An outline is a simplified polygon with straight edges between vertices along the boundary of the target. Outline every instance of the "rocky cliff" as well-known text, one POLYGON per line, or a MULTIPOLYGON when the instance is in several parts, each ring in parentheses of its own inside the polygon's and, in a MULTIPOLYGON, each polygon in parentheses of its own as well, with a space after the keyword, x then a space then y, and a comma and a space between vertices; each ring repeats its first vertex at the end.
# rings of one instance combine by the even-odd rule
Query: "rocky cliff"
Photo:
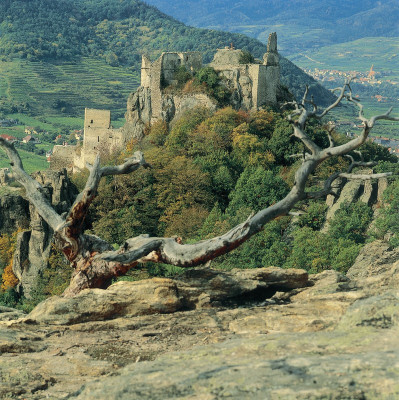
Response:
MULTIPOLYGON (((32 205, 30 205, 29 218, 29 230, 22 232, 18 235, 16 251, 14 255, 13 266, 13 270, 19 281, 18 291, 23 292, 25 296, 29 298, 32 291, 37 283, 38 276, 47 265, 52 243, 53 233, 49 226, 40 216, 32 205)), ((77 194, 77 190, 68 178, 66 170, 57 171, 48 170, 35 173, 34 176, 43 187, 49 200, 58 213, 62 213, 68 211, 72 204, 77 194)))
POLYGON ((14 193, 10 191, 6 194, 0 196, 0 233, 6 233, 10 234, 14 232, 19 229, 27 228, 29 224, 30 213, 29 212, 29 203, 21 194, 20 190, 15 190, 14 193))
MULTIPOLYGON (((122 129, 127 137, 139 140, 143 138, 145 127, 154 121, 152 109, 152 97, 150 88, 139 87, 136 92, 131 93, 127 102, 127 111, 125 115, 126 123, 122 129)), ((167 122, 171 122, 178 119, 185 111, 199 106, 203 106, 213 110, 217 109, 217 104, 215 100, 211 98, 207 95, 202 93, 173 95, 162 92, 160 102, 160 111, 161 119, 167 122)))
POLYGON ((346 276, 330 270, 308 277, 304 271, 273 268, 219 272, 203 268, 192 270, 178 280, 158 279, 135 282, 119 282, 104 290, 86 290, 77 298, 64 301, 57 297, 46 301, 25 318, 12 309, 1 309, 0 340, 1 364, 0 397, 32 399, 52 398, 101 399, 277 399, 393 399, 399 397, 399 341, 399 250, 391 249, 386 242, 377 241, 365 247, 346 276))

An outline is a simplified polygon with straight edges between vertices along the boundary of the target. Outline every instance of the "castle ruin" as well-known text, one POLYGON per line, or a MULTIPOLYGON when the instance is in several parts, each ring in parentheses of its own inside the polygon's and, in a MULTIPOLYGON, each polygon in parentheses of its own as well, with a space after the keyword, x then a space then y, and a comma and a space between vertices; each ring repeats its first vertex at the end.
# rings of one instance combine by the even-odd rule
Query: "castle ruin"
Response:
MULTIPOLYGON (((142 56, 141 77, 141 84, 137 91, 130 95, 127 103, 126 122, 123 128, 119 129, 112 128, 110 111, 104 110, 85 109, 84 133, 83 146, 55 146, 51 160, 51 168, 70 167, 76 170, 84 169, 87 163, 93 163, 97 154, 111 154, 122 150, 131 139, 141 140, 144 135, 145 127, 159 120, 170 122, 179 117, 185 111, 200 105, 215 110, 218 106, 217 101, 205 93, 187 93, 164 91, 165 87, 176 84, 175 77, 176 71, 182 66, 193 75, 203 67, 202 56, 201 52, 164 52, 158 59, 153 62, 146 56, 142 56)), ((263 106, 276 104, 280 81, 280 75, 279 56, 277 50, 277 36, 275 32, 269 35, 267 50, 262 60, 255 60, 250 63, 243 63, 245 53, 241 50, 235 49, 231 46, 223 49, 218 49, 212 61, 209 65, 223 78, 221 82, 231 93, 230 103, 235 109, 256 110, 263 106)))
MULTIPOLYGON (((139 137, 142 133, 146 124, 151 124, 160 119, 169 122, 179 117, 186 109, 201 105, 214 109, 218 107, 217 102, 205 93, 171 93, 163 88, 174 83, 175 74, 180 66, 185 66, 187 71, 193 75, 203 66, 201 53, 196 52, 165 52, 156 61, 151 62, 147 56, 142 56, 141 79, 141 85, 136 92, 129 96, 126 117, 126 127, 135 137, 139 137)), ((280 81, 280 72, 279 57, 277 49, 277 36, 275 32, 269 35, 267 50, 262 60, 255 60, 250 63, 243 63, 245 53, 241 50, 230 47, 218 49, 212 61, 209 65, 223 78, 222 82, 231 93, 230 104, 236 109, 255 110, 263 106, 276 104, 280 81)))
POLYGON ((94 163, 97 154, 111 154, 121 149, 125 143, 125 135, 121 129, 114 129, 111 124, 111 112, 108 110, 103 110, 91 109, 85 108, 84 130, 83 143, 80 156, 75 157, 74 164, 76 168, 83 169, 87 163, 94 163))
POLYGON ((257 109, 266 105, 272 105, 277 103, 277 94, 280 81, 280 75, 279 56, 277 50, 277 36, 275 32, 269 35, 267 50, 263 58, 263 62, 256 60, 252 63, 244 64, 241 61, 244 54, 242 50, 236 50, 231 46, 217 51, 210 66, 226 79, 227 85, 232 91, 234 97, 239 100, 235 107, 247 110, 257 109))
POLYGON ((50 164, 51 169, 71 168, 75 170, 81 170, 85 168, 86 163, 93 164, 98 153, 104 156, 120 151, 125 146, 129 136, 121 129, 114 129, 111 124, 111 112, 108 110, 86 109, 85 110, 84 128, 83 143, 76 146, 64 145, 58 145, 54 146, 50 164))

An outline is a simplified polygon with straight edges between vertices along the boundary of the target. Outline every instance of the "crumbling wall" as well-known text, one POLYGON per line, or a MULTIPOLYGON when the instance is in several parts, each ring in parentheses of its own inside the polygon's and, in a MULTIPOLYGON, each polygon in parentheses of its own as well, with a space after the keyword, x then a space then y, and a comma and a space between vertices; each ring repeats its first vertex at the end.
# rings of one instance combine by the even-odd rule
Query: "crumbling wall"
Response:
POLYGON ((149 88, 151 84, 151 62, 149 58, 143 54, 142 58, 141 75, 141 86, 147 88, 149 88))
POLYGON ((113 153, 117 149, 123 148, 124 141, 121 133, 119 129, 90 128, 85 130, 82 152, 80 157, 84 159, 87 163, 93 163, 98 153, 105 156, 113 153))
POLYGON ((152 111, 151 122, 155 121, 161 117, 162 105, 162 93, 161 89, 162 75, 162 56, 152 64, 151 67, 151 83, 150 87, 151 91, 151 109, 152 111))
POLYGON ((279 56, 277 50, 277 37, 276 33, 272 33, 269 37, 267 51, 264 56, 263 65, 260 61, 249 64, 240 64, 242 54, 244 54, 242 50, 231 48, 218 49, 210 66, 220 73, 223 77, 227 79, 226 85, 233 91, 232 101, 235 108, 242 108, 247 110, 256 109, 263 106, 277 103, 277 94, 280 83, 280 77, 279 56))
MULTIPOLYGON (((180 66, 185 66, 189 72, 193 73, 202 67, 202 55, 198 52, 163 52, 159 58, 152 63, 147 56, 142 56, 141 79, 141 87, 150 89, 151 106, 150 109, 150 122, 154 122, 160 119, 165 119, 165 112, 167 117, 170 114, 169 109, 168 101, 162 93, 164 87, 174 83, 175 73, 180 66)), ((139 104, 134 104, 134 111, 141 108, 139 104)), ((127 120, 128 125, 126 129, 133 128, 131 122, 127 120)), ((133 116, 129 119, 133 120, 137 118, 133 116)))
POLYGON ((76 146, 62 145, 55 145, 53 148, 53 152, 50 159, 50 170, 60 170, 64 168, 70 169, 73 168, 76 146))
POLYGON ((111 114, 110 110, 102 110, 85 108, 85 112, 84 129, 91 128, 96 128, 109 129, 111 126, 111 114))

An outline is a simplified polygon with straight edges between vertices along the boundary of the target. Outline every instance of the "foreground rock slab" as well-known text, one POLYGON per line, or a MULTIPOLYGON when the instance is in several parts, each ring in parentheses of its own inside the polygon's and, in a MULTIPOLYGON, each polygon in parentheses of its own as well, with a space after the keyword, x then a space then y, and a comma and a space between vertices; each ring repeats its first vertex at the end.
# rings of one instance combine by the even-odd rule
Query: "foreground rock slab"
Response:
POLYGON ((308 277, 303 271, 291 272, 283 278, 285 271, 276 268, 216 273, 208 268, 191 271, 179 280, 156 279, 152 282, 121 282, 99 295, 90 291, 82 293, 81 304, 75 303, 63 308, 57 300, 46 305, 43 320, 27 317, 17 320, 0 322, 0 398, 9 399, 147 399, 319 399, 399 399, 399 253, 381 241, 365 246, 347 277, 333 270, 308 277), (92 311, 97 313, 92 320, 86 320, 92 311), (134 287, 136 294, 129 294, 134 287))
POLYGON ((48 299, 37 306, 27 317, 30 322, 66 325, 76 323, 104 320, 124 316, 129 317, 159 313, 171 313, 180 310, 196 309, 206 307, 210 307, 216 302, 232 301, 239 298, 241 302, 245 298, 261 297, 263 300, 271 296, 278 290, 288 290, 305 287, 308 283, 308 275, 305 270, 269 267, 249 270, 234 270, 227 272, 218 271, 206 268, 201 268, 190 270, 178 280, 156 278, 133 282, 122 281, 110 286, 107 290, 93 289, 85 290, 73 298, 65 298, 57 296, 48 299))
POLYGON ((140 399, 238 399, 359 399, 396 398, 399 393, 398 377, 399 373, 399 347, 393 333, 388 336, 372 330, 361 329, 357 334, 348 336, 339 332, 330 333, 273 335, 248 339, 238 338, 211 346, 197 348, 188 352, 161 356, 155 362, 130 365, 123 370, 121 374, 85 385, 75 398, 80 400, 103 399, 117 400, 140 399), (370 344, 371 340, 382 341, 381 345, 368 351, 358 347, 361 340, 370 344), (352 351, 348 352, 349 346, 353 346, 352 351))

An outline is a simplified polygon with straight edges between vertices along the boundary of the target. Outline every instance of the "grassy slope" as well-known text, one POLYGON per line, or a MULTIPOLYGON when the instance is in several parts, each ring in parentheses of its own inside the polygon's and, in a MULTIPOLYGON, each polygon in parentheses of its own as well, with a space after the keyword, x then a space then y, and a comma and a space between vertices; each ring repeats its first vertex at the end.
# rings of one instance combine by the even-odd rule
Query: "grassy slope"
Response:
MULTIPOLYGON (((43 170, 48 168, 48 163, 45 157, 37 155, 36 154, 19 149, 18 151, 21 157, 25 169, 29 174, 36 171, 43 170)), ((0 152, 0 168, 6 168, 10 167, 8 157, 2 152, 0 152)))
MULTIPOLYGON (((25 60, 15 59, 5 62, 1 62, 0 79, 0 96, 4 95, 15 102, 28 102, 33 114, 45 116, 49 121, 51 126, 55 123, 63 124, 72 122, 63 120, 63 113, 67 118, 72 115, 83 116, 85 107, 110 109, 122 116, 125 110, 127 96, 139 85, 139 72, 125 67, 114 67, 107 65, 105 61, 93 58, 84 58, 76 62, 30 62, 25 60), (57 101, 64 102, 66 110, 62 112, 56 105, 57 101)), ((51 127, 42 125, 45 130, 51 127)), ((34 124, 34 120, 29 123, 34 124)))

